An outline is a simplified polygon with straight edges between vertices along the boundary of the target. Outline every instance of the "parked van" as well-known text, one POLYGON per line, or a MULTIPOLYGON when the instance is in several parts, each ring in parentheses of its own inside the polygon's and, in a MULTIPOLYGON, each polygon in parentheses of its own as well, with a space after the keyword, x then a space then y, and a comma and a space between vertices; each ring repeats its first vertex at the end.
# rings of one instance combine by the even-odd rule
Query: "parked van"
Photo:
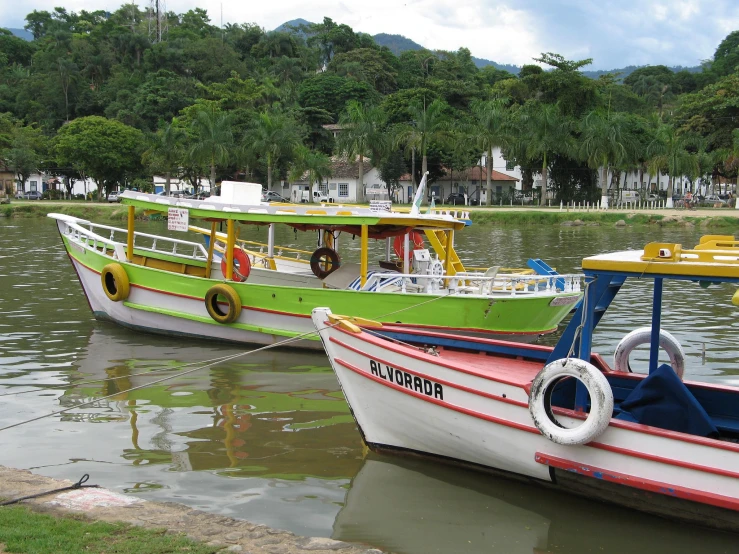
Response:
POLYGON ((315 203, 319 203, 324 202, 333 203, 335 199, 331 196, 328 196, 320 191, 316 189, 313 190, 312 196, 312 200, 311 200, 309 188, 306 186, 297 191, 297 197, 295 201, 303 203, 307 203, 311 201, 315 203))

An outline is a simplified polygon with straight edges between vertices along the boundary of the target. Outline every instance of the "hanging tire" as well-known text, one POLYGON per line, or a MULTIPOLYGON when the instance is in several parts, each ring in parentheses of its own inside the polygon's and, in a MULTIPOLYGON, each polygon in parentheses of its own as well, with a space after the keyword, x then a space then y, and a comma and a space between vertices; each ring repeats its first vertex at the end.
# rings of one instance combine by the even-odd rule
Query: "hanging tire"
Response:
MULTIPOLYGON (((242 282, 246 281, 250 273, 251 263, 246 253, 240 247, 233 247, 233 255, 234 265, 232 275, 232 280, 236 282, 242 282)), ((224 252, 224 255, 221 261, 221 270, 224 277, 225 278, 227 274, 227 260, 224 252)))
POLYGON ((107 297, 114 302, 124 301, 128 298, 130 291, 130 283, 125 269, 119 263, 112 263, 105 266, 101 273, 101 280, 103 289, 107 297))
MULTIPOLYGON (((409 234, 409 244, 412 250, 425 248, 424 240, 421 234, 415 231, 411 231, 409 234)), ((404 235, 397 235, 394 240, 393 245, 394 250, 399 259, 404 260, 404 235)))
POLYGON ((341 258, 337 251, 329 247, 322 247, 314 251, 310 259, 310 266, 312 271, 319 279, 323 279, 341 266, 341 258))
POLYGON ((588 443, 600 436, 608 427, 613 411, 613 393, 605 376, 593 365, 580 359, 570 358, 569 360, 561 359, 548 364, 539 372, 532 383, 529 404, 529 411, 535 425, 542 434, 554 443, 565 445, 578 445, 588 443), (552 392, 559 379, 571 377, 582 382, 589 391, 591 407, 584 422, 575 428, 564 428, 557 421, 552 412, 551 403, 552 392))
POLYGON ((216 284, 207 291, 205 298, 205 303, 207 312, 216 322, 224 324, 232 323, 237 320, 240 315, 242 308, 242 304, 240 298, 234 289, 230 286, 226 284, 216 284), (218 297, 224 298, 228 306, 225 312, 218 297))
MULTIPOLYGON (((619 342, 614 353, 614 370, 622 372, 632 372, 629 363, 629 356, 636 346, 643 344, 647 344, 651 342, 651 327, 642 327, 630 332, 619 342)), ((670 364, 677 375, 682 381, 685 368, 685 353, 680 344, 674 336, 668 332, 661 329, 659 339, 659 346, 667 352, 670 360, 670 364)))

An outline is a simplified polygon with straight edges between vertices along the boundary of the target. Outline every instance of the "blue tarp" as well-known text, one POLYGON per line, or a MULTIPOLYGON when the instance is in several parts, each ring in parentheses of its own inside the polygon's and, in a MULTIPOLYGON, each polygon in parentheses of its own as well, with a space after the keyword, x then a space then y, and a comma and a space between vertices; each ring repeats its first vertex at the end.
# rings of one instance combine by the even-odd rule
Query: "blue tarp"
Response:
POLYGON ((670 430, 701 436, 718 436, 718 430, 704 409, 669 365, 663 364, 639 383, 619 405, 621 413, 615 418, 670 430))

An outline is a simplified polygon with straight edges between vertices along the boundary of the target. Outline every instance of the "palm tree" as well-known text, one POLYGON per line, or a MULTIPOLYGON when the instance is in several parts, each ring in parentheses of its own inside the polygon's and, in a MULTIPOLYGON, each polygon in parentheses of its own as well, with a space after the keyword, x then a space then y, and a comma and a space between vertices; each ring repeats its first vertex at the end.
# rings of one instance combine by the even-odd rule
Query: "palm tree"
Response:
POLYGON ((272 175, 273 169, 280 159, 292 153, 295 148, 301 144, 296 122, 284 114, 277 112, 269 113, 264 111, 256 119, 248 130, 244 140, 249 143, 252 150, 258 153, 266 160, 267 168, 267 187, 270 191, 272 187, 272 175))
POLYGON ((600 168, 601 172, 602 205, 608 208, 608 177, 611 167, 621 164, 627 160, 634 149, 634 138, 629 134, 627 117, 622 113, 609 114, 600 110, 595 110, 586 115, 582 122, 581 129, 580 148, 581 154, 587 161, 589 166, 595 169, 600 168))
POLYGON ((349 101, 338 122, 342 128, 336 142, 336 148, 338 153, 346 156, 351 164, 357 157, 359 162, 358 191, 360 195, 364 195, 364 158, 369 155, 375 162, 385 153, 387 145, 386 135, 382 132, 386 119, 385 113, 378 106, 366 106, 357 101, 349 101))
POLYGON ((144 161, 153 171, 162 172, 165 177, 165 194, 170 195, 170 184, 172 175, 177 173, 179 168, 182 163, 183 151, 184 133, 182 129, 174 126, 170 123, 166 123, 163 127, 158 130, 152 137, 149 148, 144 152, 143 157, 144 161))
POLYGON ((223 112, 213 104, 197 110, 192 124, 192 128, 195 134, 195 141, 190 150, 190 154, 192 158, 210 167, 210 185, 212 190, 215 185, 216 175, 216 167, 226 165, 231 155, 231 148, 233 141, 231 125, 231 115, 223 112))
POLYGON ((681 175, 696 175, 699 170, 697 157, 687 149, 696 143, 696 138, 686 134, 681 134, 672 125, 664 124, 658 128, 655 139, 651 142, 648 148, 652 166, 658 168, 666 170, 669 177, 666 206, 672 209, 673 183, 675 177, 681 175))
POLYGON ((509 111, 507 107, 508 99, 498 98, 487 101, 477 101, 471 105, 474 122, 468 129, 467 134, 478 147, 486 152, 486 191, 487 205, 492 205, 492 191, 491 178, 493 166, 492 152, 495 147, 504 147, 511 139, 508 131, 509 111))
POLYGON ((519 149, 523 151, 529 160, 542 159, 542 174, 541 196, 542 205, 546 200, 548 179, 548 159, 550 154, 557 154, 568 155, 573 149, 573 138, 571 132, 574 125, 572 120, 563 115, 558 105, 533 102, 526 105, 519 113, 520 134, 517 138, 520 144, 519 149))
POLYGON ((305 173, 308 172, 309 192, 309 199, 313 199, 313 186, 316 182, 321 183, 327 177, 331 176, 331 163, 329 157, 320 151, 310 149, 301 145, 296 150, 296 155, 288 178, 292 181, 300 180, 305 173))
POLYGON ((417 104, 409 106, 409 111, 411 115, 411 125, 400 125, 396 131, 395 142, 399 145, 404 145, 406 150, 419 151, 422 157, 422 169, 421 174, 425 175, 428 169, 427 153, 430 142, 443 141, 449 137, 449 123, 445 112, 447 104, 437 98, 428 106, 417 104))

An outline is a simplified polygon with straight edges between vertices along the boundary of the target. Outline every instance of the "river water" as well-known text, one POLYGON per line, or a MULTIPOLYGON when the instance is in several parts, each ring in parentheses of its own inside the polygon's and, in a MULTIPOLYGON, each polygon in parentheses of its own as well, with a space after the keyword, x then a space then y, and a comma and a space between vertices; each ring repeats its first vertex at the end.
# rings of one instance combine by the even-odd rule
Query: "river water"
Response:
MULTIPOLYGON (((436 463, 367 453, 324 354, 275 349, 241 357, 187 374, 180 374, 218 357, 244 353, 233 346, 146 335, 94 320, 51 219, 0 219, 0 428, 69 408, 67 412, 3 430, 0 464, 73 480, 88 472, 93 483, 148 499, 177 501, 201 509, 305 534, 359 542, 403 554, 447 553, 640 552, 736 552, 736 537, 670 523, 662 519, 436 463), (91 406, 75 406, 110 394, 114 397, 91 406), (164 377, 175 377, 162 383, 152 383, 164 377)), ((643 247, 648 241, 672 241, 693 247, 701 233, 696 229, 531 226, 523 228, 476 225, 457 234, 459 256, 471 266, 522 266, 528 257, 541 257, 562 272, 576 272, 583 256, 614 250, 643 247)), ((739 386, 739 361, 735 352, 739 320, 730 300, 734 288, 666 283, 664 326, 680 340, 687 353, 686 375, 690 378, 739 386)), ((647 283, 629 281, 596 332, 595 349, 609 357, 624 333, 649 321, 647 283)), ((278 244, 314 249, 316 234, 278 231, 278 244)), ((341 237, 344 259, 356 260, 360 241, 341 237)), ((162 222, 140 223, 138 230, 167 233, 162 222)), ((632 365, 646 367, 647 352, 640 348, 632 365)), ((542 342, 552 344, 557 336, 547 336, 542 342)), ((372 246, 380 258, 383 244, 372 246)))

